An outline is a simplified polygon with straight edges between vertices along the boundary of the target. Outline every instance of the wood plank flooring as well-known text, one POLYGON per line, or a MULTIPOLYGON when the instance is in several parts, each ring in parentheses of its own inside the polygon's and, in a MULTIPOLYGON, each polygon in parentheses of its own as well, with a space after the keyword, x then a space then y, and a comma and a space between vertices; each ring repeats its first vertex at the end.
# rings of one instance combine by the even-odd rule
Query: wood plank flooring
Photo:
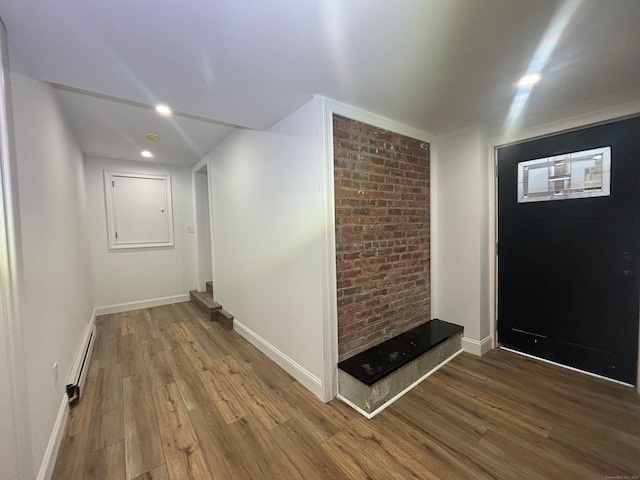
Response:
POLYGON ((324 405, 296 381, 233 331, 226 331, 188 303, 183 303, 99 317, 96 323, 96 343, 81 401, 70 413, 53 476, 55 480, 96 479, 100 480, 313 479, 572 479, 640 478, 640 397, 631 389, 497 349, 480 358, 463 353, 371 421, 336 400, 324 405))

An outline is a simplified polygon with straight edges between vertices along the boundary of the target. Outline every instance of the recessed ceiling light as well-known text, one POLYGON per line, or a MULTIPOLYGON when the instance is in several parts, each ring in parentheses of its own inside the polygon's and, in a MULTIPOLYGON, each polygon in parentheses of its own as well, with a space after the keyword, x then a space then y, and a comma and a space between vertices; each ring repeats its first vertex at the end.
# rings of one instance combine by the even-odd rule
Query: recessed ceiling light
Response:
POLYGON ((533 86, 535 84, 541 79, 541 75, 538 73, 531 73, 533 74, 528 74, 524 76, 518 81, 517 86, 521 88, 533 86))
POLYGON ((159 142, 160 138, 161 137, 157 134, 150 133, 145 135, 146 139, 153 142, 159 142))
POLYGON ((157 112, 162 115, 171 115, 172 111, 167 105, 161 104, 159 104, 155 107, 157 112))
POLYGON ((146 150, 145 150, 141 152, 141 155, 146 158, 150 158, 154 156, 153 155, 150 151, 146 150))

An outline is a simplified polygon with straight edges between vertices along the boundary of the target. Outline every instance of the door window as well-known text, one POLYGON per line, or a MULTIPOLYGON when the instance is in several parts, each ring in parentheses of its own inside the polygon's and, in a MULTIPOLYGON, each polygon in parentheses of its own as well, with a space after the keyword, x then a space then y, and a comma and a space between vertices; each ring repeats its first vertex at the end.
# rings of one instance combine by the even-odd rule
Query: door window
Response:
POLYGON ((611 160, 611 147, 603 147, 583 151, 519 162, 518 167, 518 203, 536 202, 605 196, 610 196, 611 160))

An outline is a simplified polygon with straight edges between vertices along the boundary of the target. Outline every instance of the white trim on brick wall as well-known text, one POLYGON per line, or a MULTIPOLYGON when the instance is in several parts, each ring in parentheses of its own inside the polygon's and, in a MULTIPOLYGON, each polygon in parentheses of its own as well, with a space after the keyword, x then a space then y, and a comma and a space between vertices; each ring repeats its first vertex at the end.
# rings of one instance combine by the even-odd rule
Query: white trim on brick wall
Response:
MULTIPOLYGON (((324 268, 323 289, 323 302, 325 306, 323 332, 324 356, 324 390, 323 401, 329 401, 337 395, 338 373, 337 375, 338 349, 337 330, 338 326, 337 311, 336 266, 335 217, 333 129, 333 115, 335 114, 433 144, 435 136, 423 131, 358 108, 318 95, 321 100, 324 119, 320 142, 321 156, 320 160, 323 176, 323 183, 325 199, 325 255, 323 259, 324 268)), ((431 271, 430 285, 433 285, 433 276, 431 271)), ((433 245, 429 256, 433 259, 433 245)))

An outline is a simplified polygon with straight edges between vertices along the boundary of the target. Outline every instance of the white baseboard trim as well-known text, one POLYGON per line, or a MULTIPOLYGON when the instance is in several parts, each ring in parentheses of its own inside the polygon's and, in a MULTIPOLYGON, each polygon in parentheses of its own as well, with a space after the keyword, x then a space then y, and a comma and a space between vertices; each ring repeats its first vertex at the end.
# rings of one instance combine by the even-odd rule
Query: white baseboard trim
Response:
POLYGON ((234 319, 234 330, 282 368, 291 375, 304 386, 322 400, 325 394, 322 382, 319 378, 311 373, 250 329, 234 319))
POLYGON ((191 296, 188 294, 183 294, 157 298, 131 302, 95 307, 96 316, 117 313, 152 307, 184 302, 189 301, 191 296))
POLYGON ((465 352, 470 353, 477 356, 481 356, 483 355, 492 349, 492 341, 493 339, 491 335, 490 335, 480 341, 465 337, 462 338, 462 347, 465 352))
POLYGON ((60 446, 63 436, 69 412, 68 398, 66 394, 63 397, 57 417, 37 476, 35 480, 50 480, 53 474, 54 469, 60 446))
MULTIPOLYGON (((36 479, 39 480, 49 480, 52 476, 59 451, 69 413, 69 400, 66 394, 63 397, 59 411, 36 479)), ((95 343, 95 335, 91 334, 95 332, 96 309, 94 308, 89 322, 77 350, 69 380, 76 377, 85 352, 87 351, 85 365, 78 382, 82 398, 82 392, 89 368, 88 369, 95 343), (87 350, 87 342, 89 342, 88 346, 87 350)))
POLYGON ((454 358, 461 354, 465 350, 461 349, 445 360, 436 366, 417 380, 372 412, 368 413, 338 393, 337 398, 350 406, 368 419, 372 418, 392 404, 434 373, 445 365, 454 358))

